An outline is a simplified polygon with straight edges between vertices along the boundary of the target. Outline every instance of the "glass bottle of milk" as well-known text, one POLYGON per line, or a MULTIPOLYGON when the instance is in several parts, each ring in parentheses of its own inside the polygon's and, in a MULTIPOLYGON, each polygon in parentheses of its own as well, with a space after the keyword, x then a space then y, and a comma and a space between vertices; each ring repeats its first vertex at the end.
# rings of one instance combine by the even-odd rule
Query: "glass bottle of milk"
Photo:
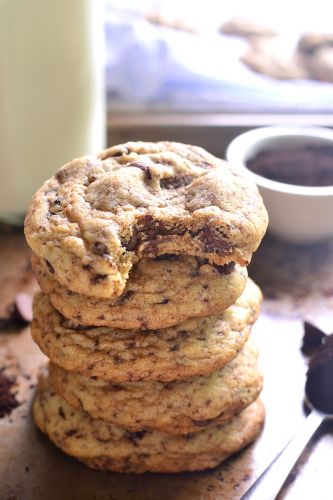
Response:
POLYGON ((99 151, 105 146, 104 33, 105 6, 103 0, 0 0, 0 108, 1 112, 0 129, 0 220, 20 221, 36 189, 62 165, 75 157, 99 151))

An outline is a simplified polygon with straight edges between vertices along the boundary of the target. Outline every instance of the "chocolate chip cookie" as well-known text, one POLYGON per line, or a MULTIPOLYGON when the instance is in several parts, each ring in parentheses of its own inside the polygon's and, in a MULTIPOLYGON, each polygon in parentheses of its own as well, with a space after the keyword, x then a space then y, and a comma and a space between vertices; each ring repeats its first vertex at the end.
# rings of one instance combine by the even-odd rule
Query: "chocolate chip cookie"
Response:
POLYGON ((131 267, 142 258, 151 258, 164 254, 179 254, 203 257, 220 266, 233 261, 246 266, 262 238, 267 226, 267 214, 256 186, 225 162, 215 157, 198 147, 169 142, 148 143, 140 142, 130 142, 119 146, 112 147, 95 156, 84 157, 74 160, 63 167, 38 190, 28 210, 25 223, 25 232, 28 243, 40 259, 44 259, 58 282, 72 291, 93 297, 110 299, 123 293, 131 267))
POLYGON ((249 340, 240 353, 222 369, 205 376, 194 377, 185 381, 178 381, 167 383, 145 381, 119 384, 91 378, 67 371, 53 364, 49 366, 50 380, 53 390, 68 402, 74 408, 86 411, 92 418, 98 418, 133 432, 149 429, 154 429, 173 434, 185 434, 195 432, 229 421, 257 398, 262 388, 262 376, 257 365, 258 348, 249 340))
POLYGON ((37 279, 43 291, 48 294, 53 306, 67 318, 83 325, 106 326, 124 329, 154 329, 165 328, 182 322, 191 317, 200 317, 221 312, 232 304, 242 293, 246 284, 247 274, 246 268, 231 263, 223 266, 211 265, 204 259, 187 256, 170 255, 152 259, 143 259, 132 269, 124 291, 121 296, 114 299, 98 299, 73 292, 59 284, 49 270, 45 262, 34 256, 32 260, 37 279))
POLYGON ((70 371, 74 371, 86 376, 93 376, 117 383, 130 382, 142 380, 155 380, 167 382, 199 375, 204 375, 219 369, 236 356, 248 338, 252 325, 258 315, 261 297, 260 289, 249 279, 245 289, 236 303, 219 315, 187 320, 181 324, 160 330, 123 330, 106 327, 92 327, 76 324, 65 318, 54 309, 47 295, 39 293, 34 298, 34 318, 31 329, 33 339, 52 362, 70 371))
POLYGON ((41 377, 33 409, 34 418, 38 427, 64 452, 82 461, 92 468, 127 473, 194 471, 214 467, 232 454, 246 446, 256 438, 260 432, 264 419, 264 408, 259 399, 247 408, 229 423, 191 434, 174 436, 156 430, 135 432, 130 432, 99 419, 94 419, 84 412, 74 409, 50 389, 47 377, 41 377))

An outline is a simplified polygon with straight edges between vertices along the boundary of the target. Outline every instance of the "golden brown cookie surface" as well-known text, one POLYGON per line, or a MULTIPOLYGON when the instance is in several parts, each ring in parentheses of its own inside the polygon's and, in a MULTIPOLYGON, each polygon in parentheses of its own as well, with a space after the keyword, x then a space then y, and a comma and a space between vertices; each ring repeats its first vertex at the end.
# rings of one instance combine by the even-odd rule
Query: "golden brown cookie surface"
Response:
POLYGON ((206 316, 222 311, 234 303, 243 291, 246 283, 247 273, 246 268, 231 263, 224 266, 210 265, 206 260, 193 257, 172 255, 154 259, 143 259, 133 268, 123 294, 113 300, 93 298, 72 292, 58 283, 48 269, 46 263, 33 256, 33 267, 42 290, 49 296, 53 306, 67 318, 84 325, 107 326, 124 329, 152 329, 165 328, 183 322, 189 318, 206 316))
POLYGON ((115 384, 82 376, 65 370, 53 364, 49 367, 51 385, 54 391, 67 401, 71 406, 84 411, 94 418, 98 418, 134 432, 147 429, 154 429, 173 434, 183 434, 195 432, 230 420, 258 397, 262 387, 262 376, 257 365, 258 348, 249 340, 240 353, 222 369, 205 376, 195 377, 187 380, 168 383, 154 382, 147 381, 121 384, 115 384))
POLYGON ((181 324, 160 330, 123 330, 105 327, 89 327, 76 324, 66 319, 54 309, 48 297, 42 293, 36 294, 34 302, 34 318, 31 329, 33 338, 45 354, 56 364, 68 370, 88 376, 93 376, 118 383, 143 380, 169 381, 207 374, 222 367, 237 355, 248 338, 252 325, 259 312, 261 293, 258 287, 249 279, 244 291, 235 304, 219 315, 187 320, 181 324))
POLYGON ((247 408, 233 420, 229 423, 184 436, 175 436, 157 431, 129 432, 99 419, 93 419, 83 412, 72 408, 60 397, 50 390, 48 379, 41 377, 33 409, 34 418, 41 431, 47 434, 54 444, 68 454, 84 462, 89 466, 97 469, 131 473, 156 472, 174 472, 199 470, 214 467, 230 455, 246 446, 256 438, 260 432, 264 418, 264 409, 262 403, 258 400, 247 408))
POLYGON ((25 232, 28 243, 39 258, 46 260, 57 281, 72 291, 98 298, 110 298, 121 295, 125 287, 130 269, 141 258, 173 253, 203 257, 219 265, 231 262, 246 265, 259 244, 267 226, 267 214, 256 186, 230 167, 227 163, 214 157, 199 147, 169 142, 148 143, 140 142, 132 142, 110 148, 97 155, 76 159, 63 167, 38 190, 28 210, 25 225, 25 232))

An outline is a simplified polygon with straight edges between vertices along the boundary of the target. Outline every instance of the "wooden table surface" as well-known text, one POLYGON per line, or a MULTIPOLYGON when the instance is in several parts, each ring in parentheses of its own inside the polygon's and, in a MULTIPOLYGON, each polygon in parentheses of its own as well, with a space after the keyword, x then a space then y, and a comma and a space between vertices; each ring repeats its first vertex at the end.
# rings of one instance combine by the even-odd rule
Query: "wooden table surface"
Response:
MULTIPOLYGON (((265 378, 263 397, 267 412, 266 423, 262 434, 255 444, 231 458, 213 471, 173 475, 149 474, 140 476, 103 473, 91 470, 60 452, 35 428, 31 418, 31 405, 38 369, 44 358, 30 338, 29 327, 0 332, 0 367, 17 377, 17 397, 21 403, 10 415, 0 419, 0 500, 105 500, 224 499, 229 500, 239 499, 249 486, 303 421, 305 417, 303 406, 303 391, 307 361, 300 352, 303 329, 302 319, 306 318, 316 323, 329 333, 333 332, 333 241, 310 247, 289 246, 266 237, 250 267, 250 274, 263 289, 265 296, 261 315, 253 330, 261 351, 261 363, 265 378)), ((279 498, 303 500, 316 498, 321 500, 333 498, 331 464, 333 456, 333 426, 326 423, 311 442, 297 464, 279 498)), ((4 316, 6 307, 10 304, 18 291, 32 292, 36 286, 29 265, 29 252, 20 232, 0 232, 0 317, 4 316)))

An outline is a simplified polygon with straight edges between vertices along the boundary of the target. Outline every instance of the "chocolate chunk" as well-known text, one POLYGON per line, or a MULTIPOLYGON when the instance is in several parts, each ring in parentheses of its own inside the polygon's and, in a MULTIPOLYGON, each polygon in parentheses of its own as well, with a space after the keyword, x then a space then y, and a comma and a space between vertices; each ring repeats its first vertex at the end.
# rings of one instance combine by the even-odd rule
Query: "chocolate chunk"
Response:
POLYGON ((225 236, 214 231, 214 229, 209 226, 207 226, 199 232, 198 236, 199 240, 203 243, 204 247, 204 251, 210 253, 215 253, 219 255, 224 255, 229 254, 232 249, 232 245, 228 241, 224 240, 225 236))
POLYGON ((178 176, 162 179, 161 178, 160 184, 161 188, 168 189, 178 189, 182 187, 184 187, 191 183, 193 181, 193 177, 188 175, 184 175, 182 176, 178 176))
POLYGON ((15 394, 12 393, 12 389, 15 384, 15 380, 6 376, 4 372, 4 368, 0 368, 0 418, 2 418, 6 415, 9 415, 14 409, 20 405, 16 398, 15 394))
POLYGON ((235 267, 235 263, 233 262, 232 262, 222 265, 213 264, 214 268, 222 275, 226 275, 231 274, 235 267))
POLYGON ((134 251, 138 246, 140 242, 139 236, 137 231, 134 228, 132 236, 130 238, 123 246, 125 246, 126 250, 129 251, 134 251))

